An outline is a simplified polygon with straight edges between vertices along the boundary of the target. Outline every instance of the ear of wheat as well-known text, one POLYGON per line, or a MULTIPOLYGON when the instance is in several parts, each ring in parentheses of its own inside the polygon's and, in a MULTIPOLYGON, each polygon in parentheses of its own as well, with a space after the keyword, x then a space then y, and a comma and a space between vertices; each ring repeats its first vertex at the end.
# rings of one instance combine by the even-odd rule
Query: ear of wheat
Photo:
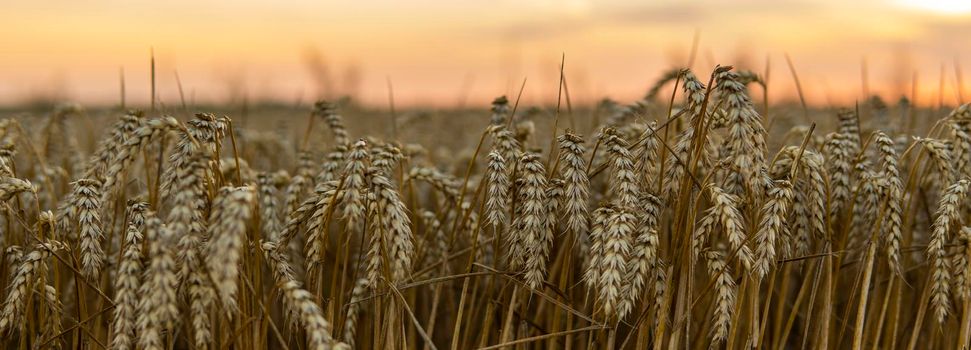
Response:
POLYGON ((398 193, 391 184, 390 180, 379 174, 375 168, 368 172, 371 183, 371 192, 374 196, 373 222, 377 230, 372 233, 372 249, 380 249, 381 253, 371 253, 374 265, 369 267, 368 271, 370 282, 375 283, 382 265, 388 266, 390 273, 388 280, 392 283, 397 283, 405 280, 409 276, 415 251, 413 239, 411 232, 411 223, 398 193))
POLYGON ((659 198, 651 194, 644 194, 640 200, 642 207, 639 220, 636 226, 636 232, 632 244, 625 272, 621 300, 618 307, 618 312, 621 318, 630 313, 643 293, 643 289, 650 282, 649 278, 651 274, 655 274, 657 279, 663 279, 658 275, 663 275, 659 253, 660 245, 658 233, 658 219, 662 204, 659 198))
POLYGON ((385 176, 391 176, 392 171, 402 159, 404 156, 399 148, 392 144, 386 143, 376 148, 373 158, 372 165, 385 176))
POLYGON ((170 230, 162 225, 159 219, 152 213, 147 211, 144 226, 144 236, 148 243, 148 261, 139 293, 142 297, 139 301, 137 309, 138 316, 136 323, 138 337, 137 346, 144 349, 163 349, 163 331, 172 329, 178 321, 178 313, 176 291, 178 282, 176 274, 176 264, 173 250, 175 245, 174 238, 170 230))
POLYGON ((370 157, 367 142, 362 139, 354 143, 351 147, 349 153, 348 160, 345 167, 343 178, 345 190, 341 202, 345 204, 343 210, 348 227, 353 229, 362 222, 365 214, 365 208, 363 202, 364 192, 366 188, 365 177, 365 172, 367 168, 370 157))
POLYGON ((589 179, 585 171, 586 162, 583 158, 585 151, 582 137, 574 134, 568 133, 559 137, 560 157, 560 173, 564 181, 563 209, 566 220, 566 227, 576 237, 584 234, 588 226, 589 179))
POLYGON ((275 236, 280 232, 281 223, 279 215, 280 211, 279 201, 279 197, 277 192, 275 174, 270 174, 262 171, 257 177, 258 185, 258 200, 260 211, 260 222, 261 224, 260 231, 267 236, 263 238, 271 241, 275 241, 279 238, 275 236))
POLYGON ((209 236, 213 239, 209 246, 209 257, 207 266, 214 288, 217 292, 226 312, 232 315, 237 307, 236 297, 238 286, 239 267, 242 245, 251 213, 253 197, 253 189, 246 187, 238 188, 222 188, 213 206, 213 210, 210 216, 209 236))
POLYGON ((712 213, 717 219, 718 224, 722 227, 733 251, 737 251, 737 257, 744 267, 746 271, 750 271, 752 266, 753 260, 751 249, 747 244, 747 236, 743 227, 743 220, 737 206, 737 197, 727 193, 717 186, 711 185, 708 190, 712 204, 712 213))
POLYGON ((500 230, 507 221, 507 205, 509 201, 509 179, 505 165, 506 163, 500 152, 494 150, 489 153, 488 188, 488 192, 486 204, 487 216, 488 223, 500 230))
MULTIPOLYGON (((84 178, 93 178, 102 174, 107 169, 112 158, 118 150, 127 140, 141 124, 143 116, 137 112, 129 112, 116 121, 111 128, 108 136, 100 141, 96 150, 88 162, 87 169, 84 174, 84 178)), ((95 180, 104 181, 100 177, 95 180)))
POLYGON ((313 211, 307 220, 307 235, 305 248, 307 275, 313 279, 309 283, 313 284, 320 273, 321 266, 324 262, 324 257, 325 253, 324 249, 327 238, 326 232, 327 228, 326 224, 327 214, 333 212, 336 200, 340 197, 341 193, 337 191, 338 183, 332 181, 321 184, 315 189, 317 202, 313 204, 313 211))
POLYGON ((941 187, 948 186, 954 182, 954 177, 952 163, 951 146, 949 141, 930 138, 919 139, 933 162, 937 173, 937 177, 932 179, 941 187))
POLYGON ((754 273, 758 278, 762 278, 766 276, 771 268, 775 265, 776 255, 777 238, 784 229, 786 216, 792 199, 792 186, 790 182, 785 180, 775 181, 775 186, 767 192, 768 199, 761 210, 761 219, 758 232, 755 239, 756 247, 754 273))
POLYGON ((753 194, 756 198, 760 198, 765 189, 762 171, 766 167, 765 156, 766 158, 765 130, 762 124, 762 118, 755 110, 746 92, 745 85, 739 82, 739 75, 735 72, 726 70, 718 74, 716 90, 725 101, 726 118, 730 124, 730 133, 729 137, 730 155, 735 169, 728 178, 733 179, 740 176, 739 180, 730 180, 727 187, 728 193, 736 195, 741 193, 740 185, 747 186, 749 192, 753 194))
POLYGON ((149 204, 142 202, 130 204, 128 209, 129 222, 125 234, 123 248, 123 255, 114 284, 115 288, 114 301, 116 305, 114 312, 113 330, 114 334, 111 338, 110 347, 118 349, 133 349, 134 342, 136 315, 138 304, 138 294, 141 282, 139 277, 143 272, 142 257, 143 259, 142 242, 144 236, 142 232, 145 219, 145 214, 149 204))
POLYGON ((6 202, 8 201, 18 194, 25 192, 35 191, 34 186, 28 181, 12 177, 3 177, 0 181, 0 202, 6 202))
MULTIPOLYGON (((493 148, 498 151, 507 162, 515 162, 518 158, 519 153, 521 153, 523 149, 522 145, 518 142, 511 131, 504 125, 500 124, 501 125, 492 125, 488 130, 493 142, 493 148)), ((508 163, 506 168, 511 170, 512 168, 508 163)))
POLYGON ((321 166, 321 171, 317 175, 315 182, 320 183, 339 180, 341 170, 343 169, 345 159, 347 152, 347 145, 341 144, 334 147, 333 151, 329 152, 326 157, 326 161, 321 166))
POLYGON ((522 209, 517 219, 519 223, 516 226, 518 239, 518 243, 523 247, 518 250, 523 254, 519 259, 523 262, 526 284, 533 289, 537 289, 542 285, 546 274, 546 265, 552 245, 552 232, 548 224, 547 189, 546 172, 537 155, 533 154, 526 154, 520 161, 523 182, 519 192, 522 209))
POLYGON ((74 199, 77 212, 80 243, 80 251, 82 267, 82 271, 86 277, 93 280, 97 278, 105 259, 102 243, 103 238, 101 217, 100 219, 101 201, 100 184, 94 180, 83 179, 75 182, 74 199))
POLYGON ((830 205, 830 211, 831 221, 839 223, 842 211, 848 204, 851 188, 851 182, 852 160, 854 147, 857 147, 846 134, 840 133, 832 133, 826 136, 827 140, 824 149, 830 177, 829 181, 831 186, 830 205))
POLYGON ((343 118, 338 112, 337 105, 327 101, 317 101, 314 106, 314 114, 318 115, 323 117, 333 136, 335 144, 340 145, 345 145, 349 143, 348 133, 344 125, 343 118))
POLYGON ((708 273, 715 281, 713 324, 711 330, 712 343, 716 344, 726 339, 728 335, 735 306, 736 292, 736 288, 734 280, 729 271, 724 252, 717 250, 711 250, 704 253, 706 264, 708 269, 708 273))
POLYGON ((903 192, 903 186, 898 166, 898 161, 893 139, 881 132, 877 132, 874 140, 879 150, 882 160, 884 176, 889 184, 885 195, 887 203, 886 218, 888 219, 884 241, 886 246, 886 253, 890 267, 899 273, 901 269, 900 262, 900 248, 902 237, 902 203, 904 199, 903 192))
POLYGON ((932 259, 933 273, 931 292, 931 302, 938 322, 943 323, 950 310, 949 294, 950 290, 950 270, 949 261, 946 257, 945 245, 951 230, 952 222, 956 221, 960 210, 959 206, 968 191, 969 181, 965 179, 961 179, 948 187, 938 203, 937 217, 934 222, 930 241, 927 247, 927 255, 932 259))
POLYGON ((637 201, 640 195, 639 181, 634 171, 634 167, 632 156, 629 152, 627 142, 620 137, 616 132, 616 130, 608 128, 602 132, 603 143, 604 143, 610 156, 612 176, 612 186, 611 191, 614 197, 614 204, 618 206, 629 210, 637 206, 637 201))

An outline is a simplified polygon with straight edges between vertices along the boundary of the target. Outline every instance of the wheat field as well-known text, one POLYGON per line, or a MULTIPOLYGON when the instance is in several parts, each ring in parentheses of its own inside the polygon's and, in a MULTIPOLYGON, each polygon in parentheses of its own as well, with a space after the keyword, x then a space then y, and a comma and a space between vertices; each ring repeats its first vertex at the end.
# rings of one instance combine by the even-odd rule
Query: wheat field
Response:
POLYGON ((274 108, 231 111, 85 109, 72 103, 41 111, 6 112, 0 123, 0 227, 3 258, 0 262, 0 341, 5 349, 574 349, 968 349, 971 342, 971 228, 962 221, 971 218, 971 105, 915 107, 907 98, 889 103, 875 97, 852 106, 826 108, 770 103, 762 76, 748 71, 719 66, 709 73, 673 68, 638 101, 623 103, 606 100, 595 106, 521 106, 516 96, 500 97, 475 109, 436 112, 372 110, 323 100, 307 108, 274 108))

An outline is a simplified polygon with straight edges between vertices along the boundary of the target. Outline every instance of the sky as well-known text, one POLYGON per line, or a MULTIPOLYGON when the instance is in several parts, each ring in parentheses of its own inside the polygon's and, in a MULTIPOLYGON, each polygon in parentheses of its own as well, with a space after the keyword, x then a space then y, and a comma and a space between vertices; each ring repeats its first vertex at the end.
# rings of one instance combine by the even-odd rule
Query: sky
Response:
POLYGON ((524 102, 547 103, 556 100, 561 57, 572 103, 581 105, 607 97, 630 102, 641 95, 666 69, 689 65, 702 78, 718 63, 769 73, 770 100, 794 100, 795 86, 785 59, 788 54, 798 74, 808 103, 819 105, 850 104, 862 98, 864 90, 894 100, 903 94, 910 95, 916 79, 918 105, 953 104, 971 98, 971 88, 962 86, 961 69, 971 70, 971 0, 797 0, 785 1, 753 0, 722 1, 538 0, 447 1, 443 0, 267 1, 131 0, 79 1, 48 0, 6 3, 0 6, 0 106, 42 99, 68 100, 90 105, 118 105, 123 79, 128 104, 146 104, 150 99, 150 58, 155 52, 157 97, 162 104, 199 103, 233 103, 263 100, 307 104, 320 97, 348 95, 367 105, 387 106, 391 88, 396 106, 485 106, 495 95, 515 95, 525 78, 524 102))

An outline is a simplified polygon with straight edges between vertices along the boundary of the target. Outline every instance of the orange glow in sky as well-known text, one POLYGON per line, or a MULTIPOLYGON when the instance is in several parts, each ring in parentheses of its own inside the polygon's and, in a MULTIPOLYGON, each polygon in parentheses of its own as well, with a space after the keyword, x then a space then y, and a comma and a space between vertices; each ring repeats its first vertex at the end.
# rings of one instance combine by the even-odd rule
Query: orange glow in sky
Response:
POLYGON ((716 64, 731 64, 761 72, 770 61, 770 90, 775 99, 792 98, 794 89, 783 55, 791 55, 810 104, 849 103, 862 98, 861 68, 866 61, 869 90, 891 100, 909 92, 916 72, 919 90, 918 103, 937 104, 942 71, 945 104, 971 98, 958 95, 959 71, 971 65, 971 5, 966 0, 664 1, 649 2, 625 0, 451 1, 438 0, 270 1, 111 0, 92 2, 54 0, 3 4, 0 17, 0 104, 7 105, 42 98, 72 100, 87 104, 118 104, 120 74, 123 70, 129 104, 149 101, 149 51, 155 49, 158 95, 163 104, 176 105, 180 101, 176 72, 188 101, 219 102, 267 99, 306 103, 318 97, 349 94, 369 105, 385 106, 388 80, 393 84, 396 105, 486 105, 493 95, 515 94, 524 77, 528 79, 524 96, 527 103, 547 102, 556 98, 560 54, 565 53, 567 82, 575 105, 608 96, 625 102, 640 96, 666 68, 687 65, 696 32, 699 44, 693 67, 702 77, 716 64))

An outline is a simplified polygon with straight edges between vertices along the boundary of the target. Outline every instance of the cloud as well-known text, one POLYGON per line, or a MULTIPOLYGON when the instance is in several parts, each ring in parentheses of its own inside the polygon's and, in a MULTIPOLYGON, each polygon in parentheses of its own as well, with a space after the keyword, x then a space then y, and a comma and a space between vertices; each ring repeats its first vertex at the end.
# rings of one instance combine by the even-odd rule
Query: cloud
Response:
POLYGON ((538 19, 536 20, 529 20, 511 24, 505 25, 499 30, 500 34, 503 38, 508 38, 525 41, 540 40, 546 40, 586 31, 592 27, 594 23, 585 19, 538 19))
POLYGON ((605 22, 653 25, 664 25, 681 24, 696 25, 703 22, 722 22, 744 15, 783 17, 797 17, 804 16, 808 13, 814 13, 823 8, 820 4, 806 1, 781 1, 753 0, 751 1, 729 1, 664 2, 649 4, 633 3, 602 5, 595 10, 595 16, 605 22))
POLYGON ((696 23, 705 20, 710 14, 709 10, 705 7, 694 4, 684 3, 668 3, 670 4, 650 5, 625 5, 617 7, 602 7, 595 11, 596 16, 599 20, 610 23, 657 24, 683 24, 696 23))

